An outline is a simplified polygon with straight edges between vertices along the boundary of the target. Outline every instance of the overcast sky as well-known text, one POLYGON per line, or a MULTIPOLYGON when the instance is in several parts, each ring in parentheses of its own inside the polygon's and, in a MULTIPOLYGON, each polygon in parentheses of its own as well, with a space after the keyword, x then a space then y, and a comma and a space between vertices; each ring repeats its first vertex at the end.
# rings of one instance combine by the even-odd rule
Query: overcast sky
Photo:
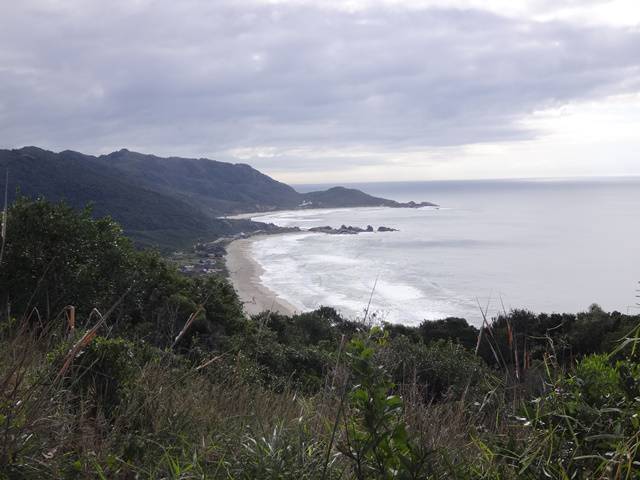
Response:
POLYGON ((286 182, 306 183, 362 181, 640 174, 640 0, 439 0, 425 1, 95 0, 1 0, 0 5, 0 148, 35 145, 57 151, 69 148, 96 155, 123 148, 154 154, 199 157, 248 163, 286 182))

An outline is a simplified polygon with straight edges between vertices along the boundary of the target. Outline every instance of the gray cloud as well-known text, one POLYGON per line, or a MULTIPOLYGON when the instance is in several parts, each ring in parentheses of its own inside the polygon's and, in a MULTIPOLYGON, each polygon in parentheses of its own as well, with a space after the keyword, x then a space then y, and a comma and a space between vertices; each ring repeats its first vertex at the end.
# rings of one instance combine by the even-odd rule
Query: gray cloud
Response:
MULTIPOLYGON (((538 22, 504 17, 477 10, 430 8, 371 7, 351 12, 305 4, 268 4, 227 0, 132 2, 9 2, 0 8, 0 145, 36 144, 56 149, 73 148, 96 154, 125 146, 157 153, 229 158, 236 149, 272 148, 272 157, 255 157, 255 163, 283 170, 300 170, 300 158, 278 151, 357 148, 375 153, 533 138, 538 132, 524 129, 519 121, 533 111, 579 101, 640 90, 640 32, 636 29, 588 26, 562 22, 538 22)), ((327 157, 304 157, 316 170, 327 157)), ((354 157, 347 160, 357 165, 374 160, 354 157)))

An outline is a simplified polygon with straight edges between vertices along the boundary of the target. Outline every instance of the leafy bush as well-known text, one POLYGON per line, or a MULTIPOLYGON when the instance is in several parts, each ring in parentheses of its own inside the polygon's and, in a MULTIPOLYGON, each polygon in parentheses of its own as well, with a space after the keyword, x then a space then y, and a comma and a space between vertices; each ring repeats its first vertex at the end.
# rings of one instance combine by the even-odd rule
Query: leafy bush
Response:
MULTIPOLYGON (((136 345, 121 338, 108 338, 97 336, 74 358, 70 370, 64 373, 71 392, 79 399, 91 398, 94 406, 109 416, 122 401, 133 380, 136 366, 151 360, 153 353, 143 345, 136 345)), ((50 360, 56 372, 60 370, 68 354, 68 344, 64 343, 54 352, 50 353, 50 360)))
POLYGON ((390 380, 383 366, 377 363, 375 357, 376 349, 385 345, 389 335, 378 327, 374 327, 366 335, 352 339, 348 345, 346 352, 354 386, 349 393, 349 412, 345 428, 345 436, 339 451, 351 459, 355 478, 362 479, 413 479, 424 478, 429 452, 424 450, 408 433, 403 416, 403 402, 401 397, 392 393, 395 386, 390 380))
POLYGON ((567 383, 571 388, 573 397, 581 398, 580 400, 591 406, 602 406, 608 403, 612 397, 623 395, 622 385, 619 368, 623 364, 612 365, 606 355, 591 355, 581 360, 576 367, 572 376, 567 383))
POLYGON ((255 381, 279 390, 292 384, 308 393, 318 391, 324 382, 324 375, 331 363, 332 353, 315 346, 295 345, 287 345, 278 341, 278 335, 265 326, 254 331, 234 336, 229 344, 229 351, 234 353, 242 360, 243 370, 246 375, 245 379, 255 381))
POLYGON ((413 343, 405 337, 399 337, 389 342, 384 348, 380 349, 379 356, 396 384, 413 384, 421 390, 426 401, 448 399, 460 399, 466 393, 470 399, 477 394, 483 394, 482 388, 486 384, 485 380, 491 375, 483 360, 475 356, 460 344, 442 340, 425 345, 421 343, 413 343))
POLYGON ((110 320, 114 333, 133 338, 143 338, 156 346, 170 346, 191 313, 202 303, 204 313, 184 339, 181 348, 187 351, 195 335, 208 348, 219 346, 222 338, 243 330, 245 322, 242 307, 231 285, 226 281, 218 278, 190 279, 183 276, 156 252, 135 250, 118 225, 109 218, 93 219, 89 208, 78 212, 63 203, 51 204, 42 199, 32 200, 20 198, 8 210, 7 241, 0 271, 0 303, 11 306, 11 316, 4 307, 0 319, 5 324, 13 318, 30 318, 34 324, 60 320, 66 305, 74 305, 78 327, 95 307, 103 313, 121 299, 110 320))
POLYGON ((637 393, 640 380, 640 370, 637 363, 622 361, 612 364, 606 355, 592 355, 580 361, 573 372, 567 375, 557 371, 544 396, 525 402, 522 417, 515 417, 521 422, 520 427, 526 434, 522 443, 507 445, 496 444, 497 457, 513 467, 524 478, 630 478, 635 478, 640 464, 640 398, 637 393))
POLYGON ((457 342, 469 349, 475 348, 478 334, 478 330, 474 327, 468 324, 465 319, 453 317, 450 317, 442 320, 428 321, 422 322, 418 328, 421 337, 424 343, 428 343, 440 340, 452 340, 457 342))
POLYGON ((16 316, 28 315, 34 306, 39 310, 41 318, 52 319, 68 304, 75 305, 80 316, 87 313, 95 307, 106 308, 113 303, 121 288, 123 273, 132 260, 133 249, 129 240, 123 236, 120 226, 108 218, 93 220, 89 207, 78 213, 63 203, 51 204, 42 199, 32 201, 20 197, 8 210, 7 225, 7 238, 0 276, 0 288, 3 303, 10 303, 16 316))

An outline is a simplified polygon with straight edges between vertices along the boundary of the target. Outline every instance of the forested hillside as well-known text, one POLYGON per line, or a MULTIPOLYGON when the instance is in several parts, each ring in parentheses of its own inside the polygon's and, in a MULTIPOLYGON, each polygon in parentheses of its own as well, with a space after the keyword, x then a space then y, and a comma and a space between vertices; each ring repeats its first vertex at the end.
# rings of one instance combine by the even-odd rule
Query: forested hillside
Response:
POLYGON ((34 198, 41 196, 52 201, 64 200, 74 208, 81 209, 90 203, 94 216, 99 217, 109 215, 122 225, 126 234, 140 244, 167 248, 189 246, 197 240, 261 229, 263 225, 245 220, 218 219, 182 199, 146 185, 138 178, 124 174, 117 169, 106 166, 96 158, 69 151, 58 154, 33 147, 27 147, 19 150, 0 150, 0 172, 8 174, 8 197, 10 202, 20 195, 34 198))
POLYGON ((301 195, 289 186, 273 179, 246 164, 233 164, 206 159, 174 158, 163 158, 152 155, 146 155, 126 150, 121 150, 107 155, 97 157, 97 161, 108 169, 115 169, 128 179, 146 187, 178 198, 190 204, 193 208, 202 209, 215 216, 246 212, 254 212, 297 207, 301 201, 301 195))
POLYGON ((233 164, 206 159, 166 158, 132 152, 125 149, 102 156, 91 156, 68 150, 56 153, 35 147, 26 147, 16 150, 0 150, 0 174, 8 173, 8 193, 11 202, 19 195, 35 198, 41 196, 52 201, 63 200, 78 210, 90 203, 96 216, 110 215, 122 225, 126 233, 139 244, 167 249, 188 246, 199 240, 212 240, 217 237, 265 229, 266 225, 246 220, 235 220, 219 218, 231 214, 311 207, 415 206, 373 197, 354 189, 339 189, 303 194, 245 164, 233 164))

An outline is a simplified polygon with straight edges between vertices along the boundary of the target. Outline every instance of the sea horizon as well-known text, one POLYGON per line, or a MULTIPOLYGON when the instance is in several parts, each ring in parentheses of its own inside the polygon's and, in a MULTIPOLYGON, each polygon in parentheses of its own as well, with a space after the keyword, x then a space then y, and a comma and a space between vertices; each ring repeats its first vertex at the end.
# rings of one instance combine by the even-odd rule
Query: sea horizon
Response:
POLYGON ((375 196, 376 195, 367 189, 373 187, 373 191, 380 191, 395 196, 388 198, 399 201, 406 201, 406 197, 412 193, 412 189, 406 187, 428 185, 439 186, 472 185, 476 184, 485 186, 513 184, 526 184, 539 185, 561 183, 574 184, 614 182, 625 183, 634 183, 640 181, 640 175, 620 175, 586 175, 564 176, 534 177, 475 178, 449 179, 405 180, 356 182, 350 181, 343 182, 291 183, 290 186, 301 193, 306 193, 318 190, 324 190, 337 186, 358 189, 375 196), (399 187, 394 189, 388 187, 399 187))

